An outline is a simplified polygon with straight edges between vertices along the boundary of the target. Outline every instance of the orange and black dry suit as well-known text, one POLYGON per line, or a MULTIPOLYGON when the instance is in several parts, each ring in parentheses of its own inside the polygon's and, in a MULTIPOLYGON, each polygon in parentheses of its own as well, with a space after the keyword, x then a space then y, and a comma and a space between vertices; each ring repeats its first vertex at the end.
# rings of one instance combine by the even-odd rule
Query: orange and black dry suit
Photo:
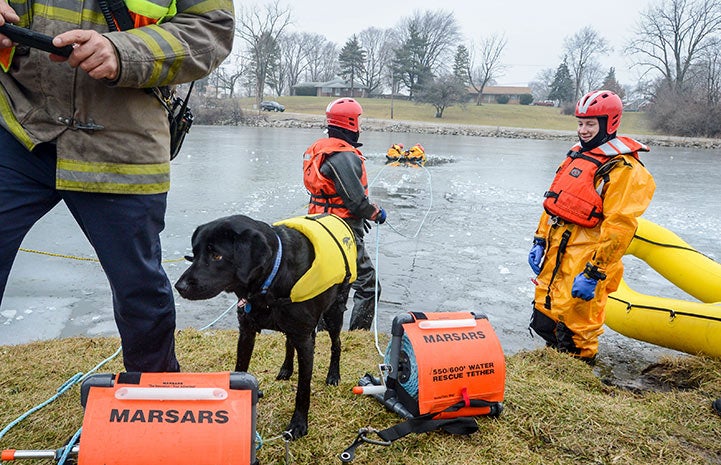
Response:
POLYGON ((559 168, 543 206, 547 209, 541 216, 535 236, 539 240, 545 240, 545 253, 535 290, 531 328, 544 338, 549 345, 586 359, 592 359, 598 352, 598 337, 602 334, 605 317, 605 306, 608 294, 616 290, 623 274, 622 258, 637 228, 637 218, 643 214, 651 201, 655 188, 655 181, 638 158, 638 152, 648 152, 648 147, 628 137, 617 137, 583 154, 579 143, 573 147, 559 168), (588 263, 607 277, 598 281, 593 299, 589 301, 572 297, 571 292, 574 279, 586 268, 588 263), (575 199, 564 202, 565 208, 558 207, 554 200, 561 200, 569 190, 574 192, 575 199), (588 176, 588 170, 594 171, 594 176, 588 176))
POLYGON ((319 139, 306 150, 303 161, 304 183, 310 194, 308 213, 332 213, 344 219, 354 231, 357 249, 357 280, 351 285, 355 292, 353 298, 354 304, 349 329, 370 329, 375 309, 376 280, 375 270, 364 245, 364 220, 370 220, 378 209, 368 200, 368 184, 364 158, 358 149, 345 140, 333 137, 319 139))

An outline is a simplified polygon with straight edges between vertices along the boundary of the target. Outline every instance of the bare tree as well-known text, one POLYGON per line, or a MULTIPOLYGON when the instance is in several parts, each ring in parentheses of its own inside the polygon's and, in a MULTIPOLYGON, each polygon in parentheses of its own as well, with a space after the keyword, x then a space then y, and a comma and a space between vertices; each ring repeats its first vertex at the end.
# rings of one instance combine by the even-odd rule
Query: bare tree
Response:
POLYGON ((328 40, 321 34, 310 34, 306 56, 307 58, 307 80, 315 82, 331 80, 335 75, 338 69, 338 50, 336 45, 328 40))
POLYGON ((548 100, 555 77, 556 71, 552 68, 546 68, 537 73, 533 81, 529 83, 534 100, 539 101, 548 100))
POLYGON ((582 80, 581 89, 588 91, 601 88, 607 72, 601 65, 600 63, 595 60, 588 64, 585 71, 585 75, 582 80))
POLYGON ((377 94, 382 88, 382 78, 386 69, 387 65, 391 60, 394 41, 392 31, 387 29, 381 29, 373 27, 361 31, 358 36, 361 46, 366 52, 366 59, 364 71, 358 78, 366 88, 369 95, 377 94))
POLYGON ((219 97, 218 92, 222 90, 230 98, 234 98, 236 88, 240 81, 246 71, 244 62, 242 57, 242 53, 235 52, 227 58, 225 62, 212 73, 211 72, 212 80, 216 88, 216 93, 215 98, 219 97))
POLYGON ((607 41, 603 38, 591 26, 586 26, 572 36, 568 37, 564 40, 564 54, 568 67, 574 82, 574 100, 577 100, 584 91, 592 90, 589 88, 583 88, 584 83, 591 84, 599 79, 603 79, 603 73, 600 69, 597 62, 596 57, 604 54, 610 51, 607 41))
POLYGON ((456 47, 460 40, 460 31, 458 23, 452 11, 437 10, 423 12, 415 11, 411 17, 405 20, 405 26, 400 29, 404 31, 404 39, 408 39, 412 27, 426 44, 419 64, 421 68, 430 70, 432 74, 440 74, 444 71, 449 71, 448 66, 452 61, 452 57, 456 47))
POLYGON ((236 34, 245 43, 251 57, 252 71, 255 81, 255 96, 257 105, 263 98, 267 78, 271 68, 279 58, 278 40, 284 29, 291 23, 291 12, 289 7, 283 9, 279 4, 279 0, 273 2, 265 4, 262 9, 256 5, 245 7, 241 5, 236 22, 236 34))
POLYGON ((496 78, 500 76, 502 72, 505 68, 502 64, 501 60, 507 41, 504 35, 493 34, 487 37, 482 38, 476 54, 475 46, 470 52, 470 66, 468 74, 468 81, 473 88, 477 93, 476 105, 481 105, 483 89, 496 78))
POLYGON ((301 32, 283 33, 279 39, 281 54, 281 62, 286 76, 288 88, 292 91, 293 87, 300 82, 300 77, 308 67, 307 56, 307 51, 310 40, 310 34, 301 32))
POLYGON ((717 106, 721 105, 721 38, 713 40, 713 46, 706 49, 702 55, 701 60, 699 74, 702 78, 700 88, 705 100, 708 105, 713 105, 717 106))
POLYGON ((661 76, 667 86, 676 93, 682 92, 690 71, 694 65, 709 48, 713 46, 713 37, 718 36, 721 28, 721 3, 717 0, 661 0, 642 13, 636 27, 635 36, 625 49, 636 58, 634 65, 646 68, 644 74, 654 71, 661 76))
POLYGON ((435 107, 435 118, 442 118, 444 110, 448 107, 459 104, 463 105, 467 98, 468 93, 464 84, 461 79, 452 74, 445 74, 427 82, 418 90, 416 100, 419 103, 427 103, 435 107))

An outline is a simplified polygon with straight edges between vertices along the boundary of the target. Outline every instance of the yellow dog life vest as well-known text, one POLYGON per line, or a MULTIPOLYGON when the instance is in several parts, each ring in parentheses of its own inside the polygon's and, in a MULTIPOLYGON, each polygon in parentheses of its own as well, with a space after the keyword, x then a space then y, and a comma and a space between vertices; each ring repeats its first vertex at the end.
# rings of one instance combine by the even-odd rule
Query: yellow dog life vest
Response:
POLYGON ((340 218, 331 214, 318 214, 291 218, 274 223, 274 226, 283 225, 299 231, 309 239, 314 247, 315 257, 310 269, 297 281, 291 290, 290 297, 292 302, 301 302, 314 298, 335 284, 355 281, 357 274, 356 268, 357 252, 354 234, 348 225, 340 218))

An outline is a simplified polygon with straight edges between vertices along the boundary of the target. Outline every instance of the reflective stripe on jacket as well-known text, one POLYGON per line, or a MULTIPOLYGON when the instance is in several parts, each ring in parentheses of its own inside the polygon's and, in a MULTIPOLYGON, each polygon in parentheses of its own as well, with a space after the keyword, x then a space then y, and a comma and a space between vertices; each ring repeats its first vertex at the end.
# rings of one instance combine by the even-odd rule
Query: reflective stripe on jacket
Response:
POLYGON ((0 124, 29 150, 43 142, 54 142, 57 148, 58 162, 56 187, 60 189, 90 192, 148 194, 167 192, 170 183, 169 152, 170 139, 167 112, 149 88, 189 82, 206 76, 220 64, 231 50, 234 32, 234 10, 231 0, 198 1, 194 0, 132 0, 129 6, 145 16, 152 15, 161 22, 122 32, 110 32, 97 0, 80 0, 73 2, 62 0, 9 1, 21 19, 19 25, 52 36, 74 29, 94 30, 104 35, 115 47, 120 66, 120 74, 115 82, 93 79, 80 69, 50 61, 46 52, 26 47, 17 47, 8 73, 0 73, 0 124), (174 11, 178 12, 169 21, 162 21, 174 11))
MULTIPOLYGON (((362 154, 359 150, 343 140, 335 138, 324 138, 318 140, 306 150, 303 161, 304 183, 310 194, 310 201, 308 213, 312 214, 319 213, 331 213, 343 218, 354 217, 342 200, 333 181, 321 173, 321 167, 327 158, 338 152, 352 152, 362 159, 362 154)), ((362 164, 361 182, 364 188, 366 196, 368 195, 368 186, 366 169, 364 164, 362 164)))

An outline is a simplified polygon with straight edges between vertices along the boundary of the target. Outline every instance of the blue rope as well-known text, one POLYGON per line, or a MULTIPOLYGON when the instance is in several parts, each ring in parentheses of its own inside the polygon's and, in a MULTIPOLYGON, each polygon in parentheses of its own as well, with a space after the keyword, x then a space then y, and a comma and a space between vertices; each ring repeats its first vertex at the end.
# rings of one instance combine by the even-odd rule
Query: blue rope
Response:
POLYGON ((0 439, 11 429, 33 413, 39 410, 55 400, 61 395, 68 390, 82 378, 82 373, 80 372, 69 379, 59 388, 58 388, 56 393, 48 399, 32 408, 8 424, 0 433, 0 439))
MULTIPOLYGON (((408 357, 410 365, 410 377, 404 382, 402 382, 398 379, 399 384, 404 388, 406 392, 416 400, 418 399, 419 384, 418 381, 418 368, 415 354, 410 340, 405 333, 402 335, 400 351, 405 352, 408 357)), ((390 353, 390 342, 389 342, 384 359, 384 363, 391 366, 390 353)))
POLYGON ((75 444, 80 436, 81 435, 82 427, 76 431, 76 432, 66 446, 64 447, 62 455, 58 461, 58 465, 64 465, 75 444))
POLYGON ((66 381, 65 383, 58 388, 55 394, 45 401, 32 408, 8 424, 0 433, 0 439, 10 430, 30 415, 41 409, 55 400, 70 389, 70 388, 86 379, 89 375, 111 360, 119 354, 122 348, 122 347, 117 349, 115 353, 98 364, 95 367, 85 374, 81 372, 77 373, 66 381))
POLYGON ((234 303, 229 307, 214 320, 205 326, 201 328, 200 327, 200 331, 206 330, 212 326, 216 323, 230 311, 234 308, 236 308, 238 304, 234 303))

